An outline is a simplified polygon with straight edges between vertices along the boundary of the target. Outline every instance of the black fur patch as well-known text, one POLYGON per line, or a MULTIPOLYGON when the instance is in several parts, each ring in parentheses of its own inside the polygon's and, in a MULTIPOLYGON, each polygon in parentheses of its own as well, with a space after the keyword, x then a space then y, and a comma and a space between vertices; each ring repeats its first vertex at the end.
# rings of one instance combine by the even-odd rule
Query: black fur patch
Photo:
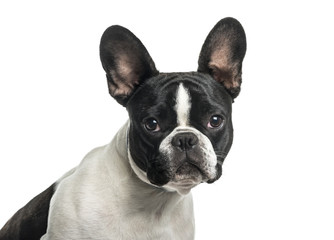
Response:
POLYGON ((22 208, 15 213, 12 218, 8 220, 8 221, 0 231, 0 240, 39 240, 46 232, 50 201, 55 191, 55 183, 47 189, 38 195, 29 202, 22 208))

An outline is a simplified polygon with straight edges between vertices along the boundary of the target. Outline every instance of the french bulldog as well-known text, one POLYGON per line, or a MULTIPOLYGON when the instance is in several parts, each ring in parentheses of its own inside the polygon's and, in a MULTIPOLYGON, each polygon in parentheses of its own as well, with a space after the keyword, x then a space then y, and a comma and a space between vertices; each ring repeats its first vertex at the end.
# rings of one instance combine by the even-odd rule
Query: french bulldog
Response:
POLYGON ((110 95, 126 108, 129 115, 129 119, 108 145, 91 150, 77 167, 71 170, 16 213, 5 225, 0 232, 0 240, 29 240, 40 239, 44 240, 85 239, 158 239, 181 240, 194 239, 194 227, 193 204, 191 189, 202 182, 213 183, 222 176, 222 165, 232 145, 233 131, 231 114, 232 104, 239 93, 242 80, 242 63, 246 50, 246 37, 242 25, 234 18, 224 18, 216 24, 207 37, 200 52, 197 71, 180 73, 159 73, 147 50, 138 38, 126 28, 115 25, 108 28, 102 36, 100 46, 100 58, 105 71, 110 95))

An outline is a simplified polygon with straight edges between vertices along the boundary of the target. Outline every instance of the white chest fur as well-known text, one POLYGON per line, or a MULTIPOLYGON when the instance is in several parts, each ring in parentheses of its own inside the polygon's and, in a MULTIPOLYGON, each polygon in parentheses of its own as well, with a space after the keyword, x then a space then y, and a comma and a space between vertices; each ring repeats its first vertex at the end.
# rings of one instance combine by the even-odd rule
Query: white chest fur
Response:
POLYGON ((194 238, 194 229, 193 206, 191 194, 182 196, 175 192, 168 192, 145 183, 138 178, 130 166, 127 155, 126 142, 126 134, 128 123, 118 133, 109 145, 94 150, 87 155, 78 167, 63 176, 57 183, 57 189, 51 201, 47 233, 43 236, 41 240, 68 239, 141 239, 162 239, 185 240, 194 238))

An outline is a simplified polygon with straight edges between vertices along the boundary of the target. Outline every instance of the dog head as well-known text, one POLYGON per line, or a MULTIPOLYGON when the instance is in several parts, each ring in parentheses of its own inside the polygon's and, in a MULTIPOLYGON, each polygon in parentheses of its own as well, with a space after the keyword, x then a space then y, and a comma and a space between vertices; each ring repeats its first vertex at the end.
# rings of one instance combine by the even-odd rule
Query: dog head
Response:
POLYGON ((106 73, 109 91, 110 95, 128 110, 130 121, 128 136, 130 163, 139 178, 148 183, 171 190, 175 190, 182 194, 189 192, 191 188, 202 182, 212 183, 221 176, 223 162, 232 144, 233 136, 233 129, 231 115, 232 103, 240 92, 242 63, 246 50, 246 36, 240 23, 232 18, 225 18, 218 22, 206 38, 199 56, 197 72, 175 73, 159 73, 147 50, 137 37, 128 30, 120 26, 111 26, 104 33, 101 40, 100 49, 101 62, 106 73))

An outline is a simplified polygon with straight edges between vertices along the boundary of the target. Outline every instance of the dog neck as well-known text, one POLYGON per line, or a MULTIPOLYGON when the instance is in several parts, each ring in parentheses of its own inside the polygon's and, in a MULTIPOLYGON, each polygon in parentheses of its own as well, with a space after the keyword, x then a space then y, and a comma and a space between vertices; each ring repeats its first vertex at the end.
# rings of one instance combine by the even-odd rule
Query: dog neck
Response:
MULTIPOLYGON (((113 156, 113 159, 118 161, 108 161, 108 167, 115 169, 119 169, 118 173, 121 174, 118 176, 119 188, 127 189, 127 191, 122 194, 122 199, 128 203, 127 206, 132 206, 126 210, 132 213, 139 212, 159 217, 167 213, 171 213, 186 201, 189 205, 189 211, 192 204, 192 198, 191 194, 185 195, 181 195, 175 191, 169 191, 162 187, 158 187, 150 183, 147 179, 145 173, 138 168, 131 157, 128 145, 128 131, 130 124, 129 120, 119 131, 109 146, 109 153, 117 154, 117 156, 113 156)), ((115 170, 111 172, 115 175, 115 170)))

